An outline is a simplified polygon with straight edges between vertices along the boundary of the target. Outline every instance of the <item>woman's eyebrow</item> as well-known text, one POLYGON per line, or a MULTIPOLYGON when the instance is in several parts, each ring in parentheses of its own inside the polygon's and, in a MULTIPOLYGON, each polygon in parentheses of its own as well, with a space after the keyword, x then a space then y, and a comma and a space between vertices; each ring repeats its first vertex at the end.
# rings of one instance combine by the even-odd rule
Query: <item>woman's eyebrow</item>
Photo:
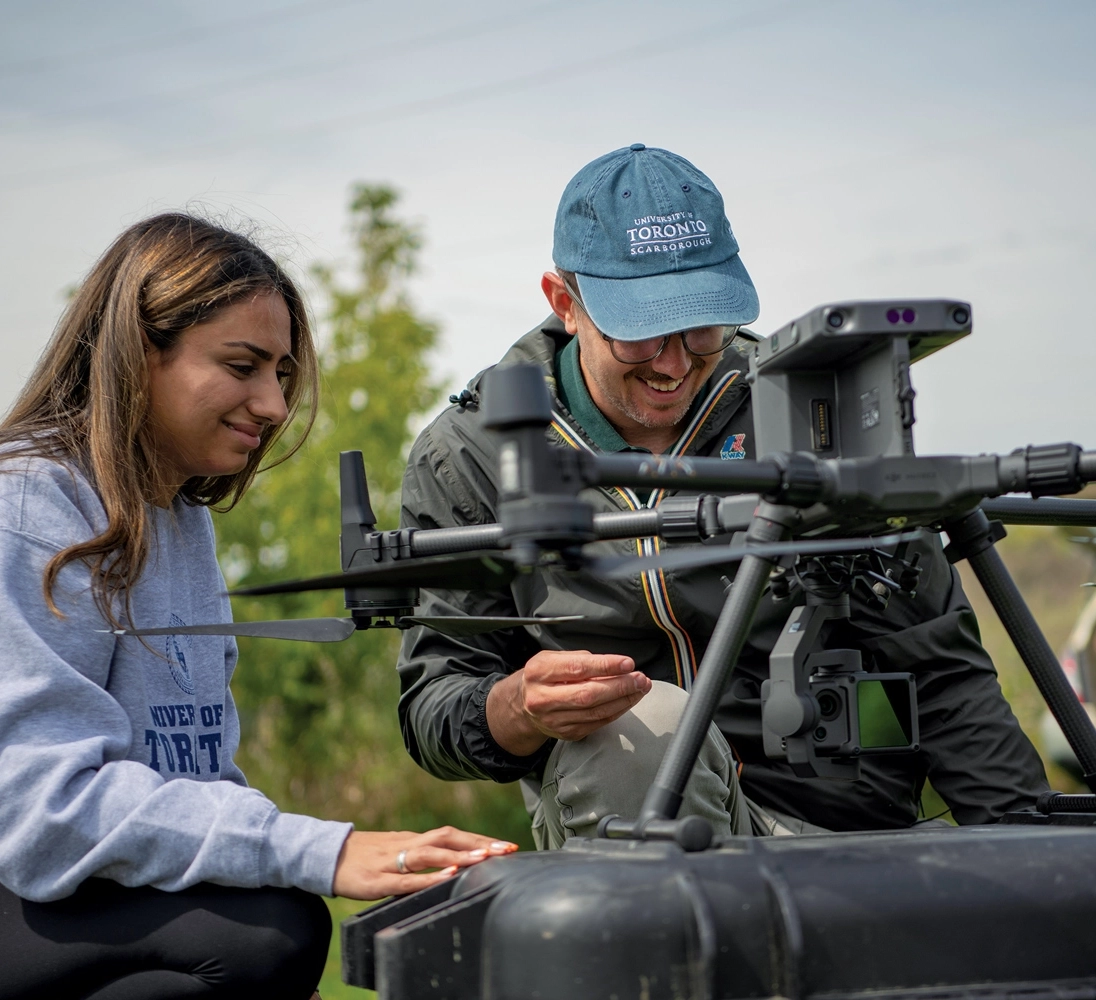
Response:
POLYGON ((267 361, 271 360, 273 356, 270 352, 254 344, 244 341, 234 341, 232 342, 223 342, 222 346, 231 347, 241 347, 251 352, 262 360, 267 361))

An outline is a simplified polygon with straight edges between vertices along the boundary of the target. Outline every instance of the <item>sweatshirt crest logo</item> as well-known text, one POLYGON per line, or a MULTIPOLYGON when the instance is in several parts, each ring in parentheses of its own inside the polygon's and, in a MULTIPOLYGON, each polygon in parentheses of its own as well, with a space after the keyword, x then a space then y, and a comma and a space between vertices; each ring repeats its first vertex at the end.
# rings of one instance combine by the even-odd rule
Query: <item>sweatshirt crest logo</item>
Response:
MULTIPOLYGON (((193 644, 190 636, 169 635, 165 637, 165 651, 171 676, 177 685, 185 694, 193 696, 195 692, 194 684, 189 671, 183 649, 183 643, 188 649, 193 644), (180 639, 184 640, 181 645, 180 639)), ((169 624, 173 626, 185 626, 186 622, 173 612, 170 617, 169 624)))

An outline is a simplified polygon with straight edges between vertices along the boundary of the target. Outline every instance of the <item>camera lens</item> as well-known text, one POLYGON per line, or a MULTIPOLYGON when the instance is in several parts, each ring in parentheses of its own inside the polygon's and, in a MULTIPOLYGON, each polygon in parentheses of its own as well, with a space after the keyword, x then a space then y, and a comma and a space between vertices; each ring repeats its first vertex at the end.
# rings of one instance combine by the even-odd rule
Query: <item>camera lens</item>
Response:
POLYGON ((831 691, 822 691, 817 696, 820 714, 823 719, 827 721, 831 721, 839 715, 841 707, 841 701, 837 694, 831 691))
POLYGON ((833 310, 827 317, 827 322, 830 327, 834 329, 838 329, 845 323, 845 318, 842 312, 838 310, 833 310))
POLYGON ((814 739, 820 742, 825 740, 827 736, 827 732, 826 728, 819 726, 814 732, 814 739))
POLYGON ((956 307, 952 313, 952 318, 954 322, 960 325, 965 325, 969 320, 970 316, 968 310, 963 307, 956 307))

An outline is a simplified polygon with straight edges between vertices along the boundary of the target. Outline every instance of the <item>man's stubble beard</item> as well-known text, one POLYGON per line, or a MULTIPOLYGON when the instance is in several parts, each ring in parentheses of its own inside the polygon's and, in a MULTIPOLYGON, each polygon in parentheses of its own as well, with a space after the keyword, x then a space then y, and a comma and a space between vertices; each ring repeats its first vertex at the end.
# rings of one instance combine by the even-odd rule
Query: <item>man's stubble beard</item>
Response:
MULTIPOLYGON (((647 429, 663 429, 674 426, 681 422, 703 387, 703 381, 699 381, 686 401, 680 402, 671 410, 653 412, 636 406, 626 393, 618 393, 617 386, 625 389, 628 379, 649 379, 653 381, 674 381, 670 377, 651 367, 630 371, 622 381, 615 379, 602 379, 600 371, 591 373, 601 391, 622 414, 647 429)), ((705 360, 693 356, 692 366, 685 378, 691 378, 694 372, 705 368, 705 360)))

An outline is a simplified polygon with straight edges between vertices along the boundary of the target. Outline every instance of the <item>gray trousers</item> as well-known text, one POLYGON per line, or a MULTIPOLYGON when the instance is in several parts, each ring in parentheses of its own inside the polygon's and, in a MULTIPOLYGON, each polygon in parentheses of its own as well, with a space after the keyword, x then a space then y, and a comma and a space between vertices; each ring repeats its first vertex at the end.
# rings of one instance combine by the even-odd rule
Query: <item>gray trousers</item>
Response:
MULTIPOLYGON (((638 817, 645 794, 656 773, 681 716, 688 694, 672 684, 654 681, 650 692, 628 713, 580 741, 559 741, 549 756, 539 790, 523 782, 527 805, 531 811, 533 839, 539 849, 556 849, 570 837, 595 837, 598 819, 612 813, 628 819, 638 817)), ((735 763, 727 741, 713 723, 709 729, 687 787, 680 815, 698 815, 709 820, 717 837, 752 833, 751 811, 738 785, 735 763)))

